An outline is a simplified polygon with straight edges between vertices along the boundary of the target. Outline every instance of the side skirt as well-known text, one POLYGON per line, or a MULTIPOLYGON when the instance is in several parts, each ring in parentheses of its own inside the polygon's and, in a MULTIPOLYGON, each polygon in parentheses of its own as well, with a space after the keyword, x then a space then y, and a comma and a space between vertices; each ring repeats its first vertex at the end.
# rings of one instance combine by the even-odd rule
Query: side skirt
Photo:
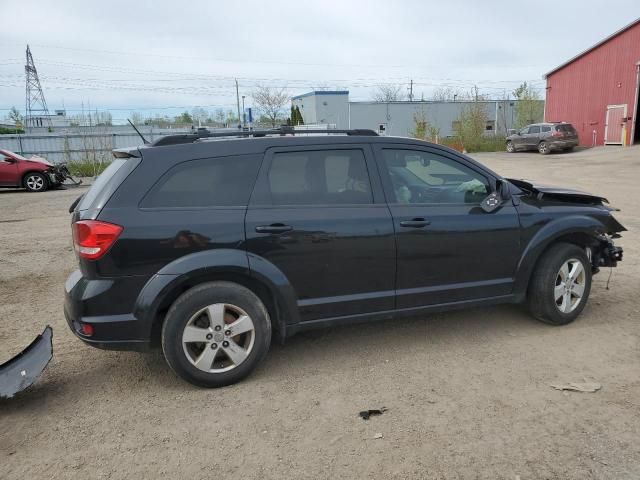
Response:
POLYGON ((378 312, 345 316, 325 318, 307 321, 292 325, 287 326, 286 336, 289 337, 301 331, 362 323, 373 321, 378 321, 417 316, 423 314, 433 313, 483 306, 510 303, 520 303, 522 300, 522 296, 510 294, 508 295, 447 303, 378 312))

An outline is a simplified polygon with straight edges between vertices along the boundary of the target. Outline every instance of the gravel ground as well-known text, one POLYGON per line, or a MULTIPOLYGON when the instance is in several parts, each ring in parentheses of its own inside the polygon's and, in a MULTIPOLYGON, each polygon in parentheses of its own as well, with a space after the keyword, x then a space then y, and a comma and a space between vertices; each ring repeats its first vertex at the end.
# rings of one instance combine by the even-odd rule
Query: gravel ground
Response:
POLYGON ((160 353, 107 352, 86 347, 67 330, 61 309, 63 282, 74 267, 67 208, 83 188, 34 194, 18 191, 0 190, 0 363, 24 348, 48 322, 54 329, 54 359, 37 383, 10 401, 0 401, 0 479, 45 478, 258 478, 611 479, 640 479, 640 409, 639 303, 640 149, 611 147, 543 157, 537 154, 477 154, 477 158, 503 174, 580 187, 606 196, 623 211, 616 215, 629 230, 619 242, 625 249, 625 260, 612 274, 610 290, 605 290, 608 270, 595 277, 591 300, 578 322, 565 327, 551 327, 534 321, 518 306, 474 309, 405 320, 307 333, 294 337, 284 346, 274 345, 263 366, 241 384, 217 390, 203 390, 181 382, 167 367, 160 353), (597 393, 564 393, 550 388, 551 383, 587 380, 604 385, 597 393), (389 411, 366 422, 357 417, 358 411, 385 406, 389 411))

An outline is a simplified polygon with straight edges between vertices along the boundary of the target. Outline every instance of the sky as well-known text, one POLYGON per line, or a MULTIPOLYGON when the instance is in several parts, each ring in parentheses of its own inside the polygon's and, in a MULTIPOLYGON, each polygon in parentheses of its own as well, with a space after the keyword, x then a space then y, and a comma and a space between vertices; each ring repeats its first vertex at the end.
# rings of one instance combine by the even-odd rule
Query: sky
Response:
POLYGON ((316 89, 349 89, 351 101, 370 100, 380 84, 401 85, 406 93, 412 79, 415 99, 430 98, 435 89, 447 87, 467 93, 476 84, 481 94, 500 99, 525 80, 534 86, 544 98, 544 74, 640 16, 639 0, 618 0, 613 8, 595 0, 540 0, 536 2, 456 0, 287 1, 134 1, 0 0, 0 118, 5 117, 12 105, 24 112, 25 81, 24 70, 26 44, 30 46, 50 111, 64 107, 70 115, 89 109, 112 112, 114 123, 124 123, 134 110, 146 115, 171 115, 198 107, 211 111, 236 109, 235 78, 247 107, 252 106, 251 95, 257 85, 285 88, 292 96, 316 89))

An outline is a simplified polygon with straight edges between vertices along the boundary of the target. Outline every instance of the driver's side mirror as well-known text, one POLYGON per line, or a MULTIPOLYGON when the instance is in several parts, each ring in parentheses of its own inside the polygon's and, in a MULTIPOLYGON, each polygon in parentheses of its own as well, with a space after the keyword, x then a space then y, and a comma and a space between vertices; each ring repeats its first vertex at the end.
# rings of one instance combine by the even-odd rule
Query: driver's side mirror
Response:
POLYGON ((499 192, 494 191, 482 200, 480 206, 484 212, 489 213, 493 212, 497 209, 502 205, 503 201, 499 192))
POLYGON ((14 163, 15 161, 16 160, 10 157, 5 156, 1 158, 0 159, 0 160, 4 160, 2 161, 9 163, 14 163))

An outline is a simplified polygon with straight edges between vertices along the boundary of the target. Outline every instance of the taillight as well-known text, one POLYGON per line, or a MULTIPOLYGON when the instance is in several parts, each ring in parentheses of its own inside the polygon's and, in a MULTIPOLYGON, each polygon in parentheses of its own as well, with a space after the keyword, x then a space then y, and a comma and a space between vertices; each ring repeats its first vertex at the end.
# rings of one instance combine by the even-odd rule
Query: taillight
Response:
POLYGON ((111 246, 119 236, 123 229, 121 226, 105 222, 93 220, 82 220, 74 223, 72 228, 74 243, 74 247, 80 257, 91 260, 99 259, 111 246))

